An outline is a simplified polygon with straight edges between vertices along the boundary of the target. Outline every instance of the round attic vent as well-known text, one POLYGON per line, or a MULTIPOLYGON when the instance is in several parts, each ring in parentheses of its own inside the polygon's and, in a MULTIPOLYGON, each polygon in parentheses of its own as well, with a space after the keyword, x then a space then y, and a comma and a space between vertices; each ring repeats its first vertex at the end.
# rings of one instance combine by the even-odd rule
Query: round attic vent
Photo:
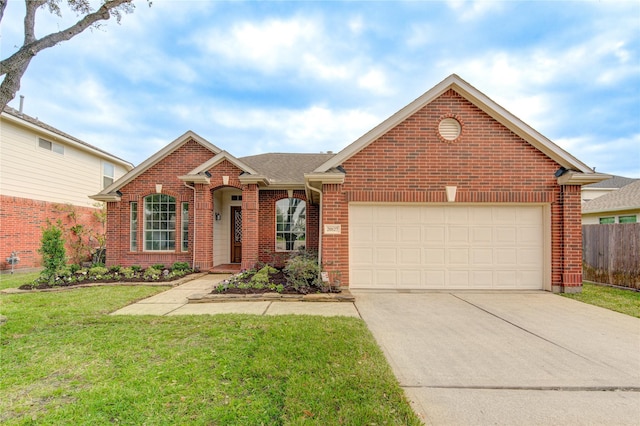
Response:
POLYGON ((443 139, 448 141, 452 141, 456 139, 460 136, 461 132, 461 125, 459 121, 454 118, 445 118, 439 122, 438 130, 440 135, 443 139))

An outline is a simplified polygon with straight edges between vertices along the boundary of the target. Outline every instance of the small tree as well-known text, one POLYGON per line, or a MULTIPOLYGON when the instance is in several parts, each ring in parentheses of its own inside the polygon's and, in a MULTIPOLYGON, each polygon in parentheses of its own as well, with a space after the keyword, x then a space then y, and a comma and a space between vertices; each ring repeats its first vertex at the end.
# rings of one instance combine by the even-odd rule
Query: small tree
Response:
POLYGON ((43 232, 41 240, 41 247, 39 251, 43 258, 44 269, 42 274, 52 285, 60 272, 66 267, 66 257, 65 242, 63 238, 63 233, 62 222, 59 220, 54 224, 47 220, 47 225, 43 228, 43 232))

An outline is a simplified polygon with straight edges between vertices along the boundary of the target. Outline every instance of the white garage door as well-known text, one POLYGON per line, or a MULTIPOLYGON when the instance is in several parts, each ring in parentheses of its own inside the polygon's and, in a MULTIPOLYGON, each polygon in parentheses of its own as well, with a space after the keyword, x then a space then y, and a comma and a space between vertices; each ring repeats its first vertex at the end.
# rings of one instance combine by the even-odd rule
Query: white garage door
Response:
POLYGON ((474 206, 381 205, 350 204, 349 209, 350 272, 350 288, 396 289, 542 289, 544 277, 544 223, 542 206, 474 206))

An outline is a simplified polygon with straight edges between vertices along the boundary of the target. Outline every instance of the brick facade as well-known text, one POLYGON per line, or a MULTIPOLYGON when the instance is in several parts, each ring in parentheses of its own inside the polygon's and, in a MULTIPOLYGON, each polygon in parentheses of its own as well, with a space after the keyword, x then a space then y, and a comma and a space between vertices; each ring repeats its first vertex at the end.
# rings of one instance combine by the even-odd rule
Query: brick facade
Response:
POLYGON ((324 236, 322 255, 325 268, 334 276, 340 276, 342 286, 349 284, 348 202, 395 202, 446 203, 445 185, 457 186, 456 203, 543 203, 551 205, 552 219, 552 285, 555 290, 566 290, 563 286, 581 286, 580 186, 560 187, 553 176, 559 165, 454 91, 450 89, 343 163, 346 172, 344 185, 323 185, 323 223, 342 224, 342 234, 324 236), (456 117, 462 124, 462 135, 453 142, 444 141, 438 134, 438 124, 444 117, 456 117))
MULTIPOLYGON (((67 229, 75 224, 83 225, 86 230, 90 229, 98 233, 103 233, 102 226, 93 214, 99 210, 95 208, 74 206, 9 196, 0 196, 0 270, 10 270, 11 266, 6 262, 6 258, 10 256, 12 251, 16 251, 21 262, 13 266, 15 270, 42 267, 42 258, 38 251, 41 245, 42 229, 46 224, 47 219, 55 222, 59 219, 63 221, 63 226, 67 229), (72 209, 76 216, 75 222, 69 216, 69 209, 72 209)), ((72 248, 67 243, 67 255, 71 256, 72 248)))
MULTIPOLYGON (((334 285, 349 286, 349 203, 358 202, 380 203, 447 203, 445 186, 457 186, 456 203, 481 204, 512 204, 544 206, 550 217, 547 253, 550 259, 548 283, 554 291, 580 291, 582 277, 581 266, 580 189, 578 185, 559 185, 554 174, 561 165, 495 119, 450 87, 358 151, 345 156, 341 166, 345 170, 344 183, 326 183, 322 185, 321 206, 306 203, 306 248, 314 250, 320 248, 323 266, 334 285), (462 126, 460 135, 452 142, 439 135, 438 124, 445 118, 455 118, 462 126), (318 228, 326 224, 341 224, 340 234, 322 235, 318 228)), ((174 150, 120 189, 121 201, 108 203, 108 264, 147 266, 156 263, 170 264, 176 261, 185 261, 204 271, 225 261, 214 258, 214 232, 215 191, 229 186, 242 192, 242 269, 250 269, 260 262, 282 265, 289 255, 275 250, 275 205, 278 200, 291 196, 307 201, 301 182, 288 189, 271 189, 269 179, 257 172, 257 183, 240 183, 242 161, 228 156, 208 170, 210 183, 196 183, 191 187, 178 178, 201 166, 216 155, 210 149, 192 139, 174 150), (181 210, 177 207, 175 252, 147 252, 143 251, 144 197, 156 193, 156 184, 162 184, 161 192, 175 197, 177 203, 189 202, 189 252, 181 252, 180 237, 181 210), (138 251, 129 251, 129 206, 132 201, 138 202, 138 251)), ((335 180, 337 171, 328 175, 335 180)), ((202 182, 202 176, 194 181, 202 182)))

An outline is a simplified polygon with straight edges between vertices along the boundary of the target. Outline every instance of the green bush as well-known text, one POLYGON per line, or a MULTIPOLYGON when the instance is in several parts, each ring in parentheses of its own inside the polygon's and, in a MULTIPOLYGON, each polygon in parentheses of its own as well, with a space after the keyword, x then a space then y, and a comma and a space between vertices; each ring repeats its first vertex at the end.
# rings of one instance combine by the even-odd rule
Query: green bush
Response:
POLYGON ((143 277, 147 280, 156 280, 160 278, 162 271, 153 267, 150 267, 145 270, 143 277))
POLYGON ((51 285, 56 284, 56 279, 60 271, 66 267, 66 257, 65 242, 62 236, 63 232, 62 224, 59 219, 56 224, 53 224, 47 219, 47 225, 43 230, 39 252, 42 256, 44 269, 41 274, 51 285))
POLYGON ((274 268, 268 265, 266 265, 255 273, 255 274, 251 279, 251 283, 254 288, 258 289, 262 289, 269 285, 269 275, 279 272, 274 268))
POLYGON ((88 272, 88 273, 91 278, 98 279, 104 278, 109 272, 107 268, 99 266, 95 266, 91 268, 90 268, 88 272))
POLYGON ((163 264, 153 264, 155 265, 151 265, 151 268, 159 270, 161 270, 161 271, 165 269, 165 265, 163 264))
POLYGON ((130 279, 135 277, 136 275, 136 271, 131 267, 125 267, 127 268, 122 268, 120 271, 123 275, 125 278, 130 279))
POLYGON ((176 262, 171 266, 172 271, 186 271, 190 270, 190 268, 189 263, 185 262, 176 262))
POLYGON ((117 273, 121 271, 121 266, 117 265, 116 265, 109 267, 109 272, 113 273, 117 273))
POLYGON ((131 268, 134 272, 141 272, 143 268, 139 265, 132 265, 131 268))
POLYGON ((78 264, 71 264, 72 265, 69 265, 70 272, 75 274, 78 271, 82 269, 82 266, 78 264))
POLYGON ((309 293, 309 292, 322 289, 323 285, 320 279, 320 266, 319 268, 317 257, 307 252, 301 252, 287 260, 284 272, 288 283, 294 287, 299 293, 309 293))

